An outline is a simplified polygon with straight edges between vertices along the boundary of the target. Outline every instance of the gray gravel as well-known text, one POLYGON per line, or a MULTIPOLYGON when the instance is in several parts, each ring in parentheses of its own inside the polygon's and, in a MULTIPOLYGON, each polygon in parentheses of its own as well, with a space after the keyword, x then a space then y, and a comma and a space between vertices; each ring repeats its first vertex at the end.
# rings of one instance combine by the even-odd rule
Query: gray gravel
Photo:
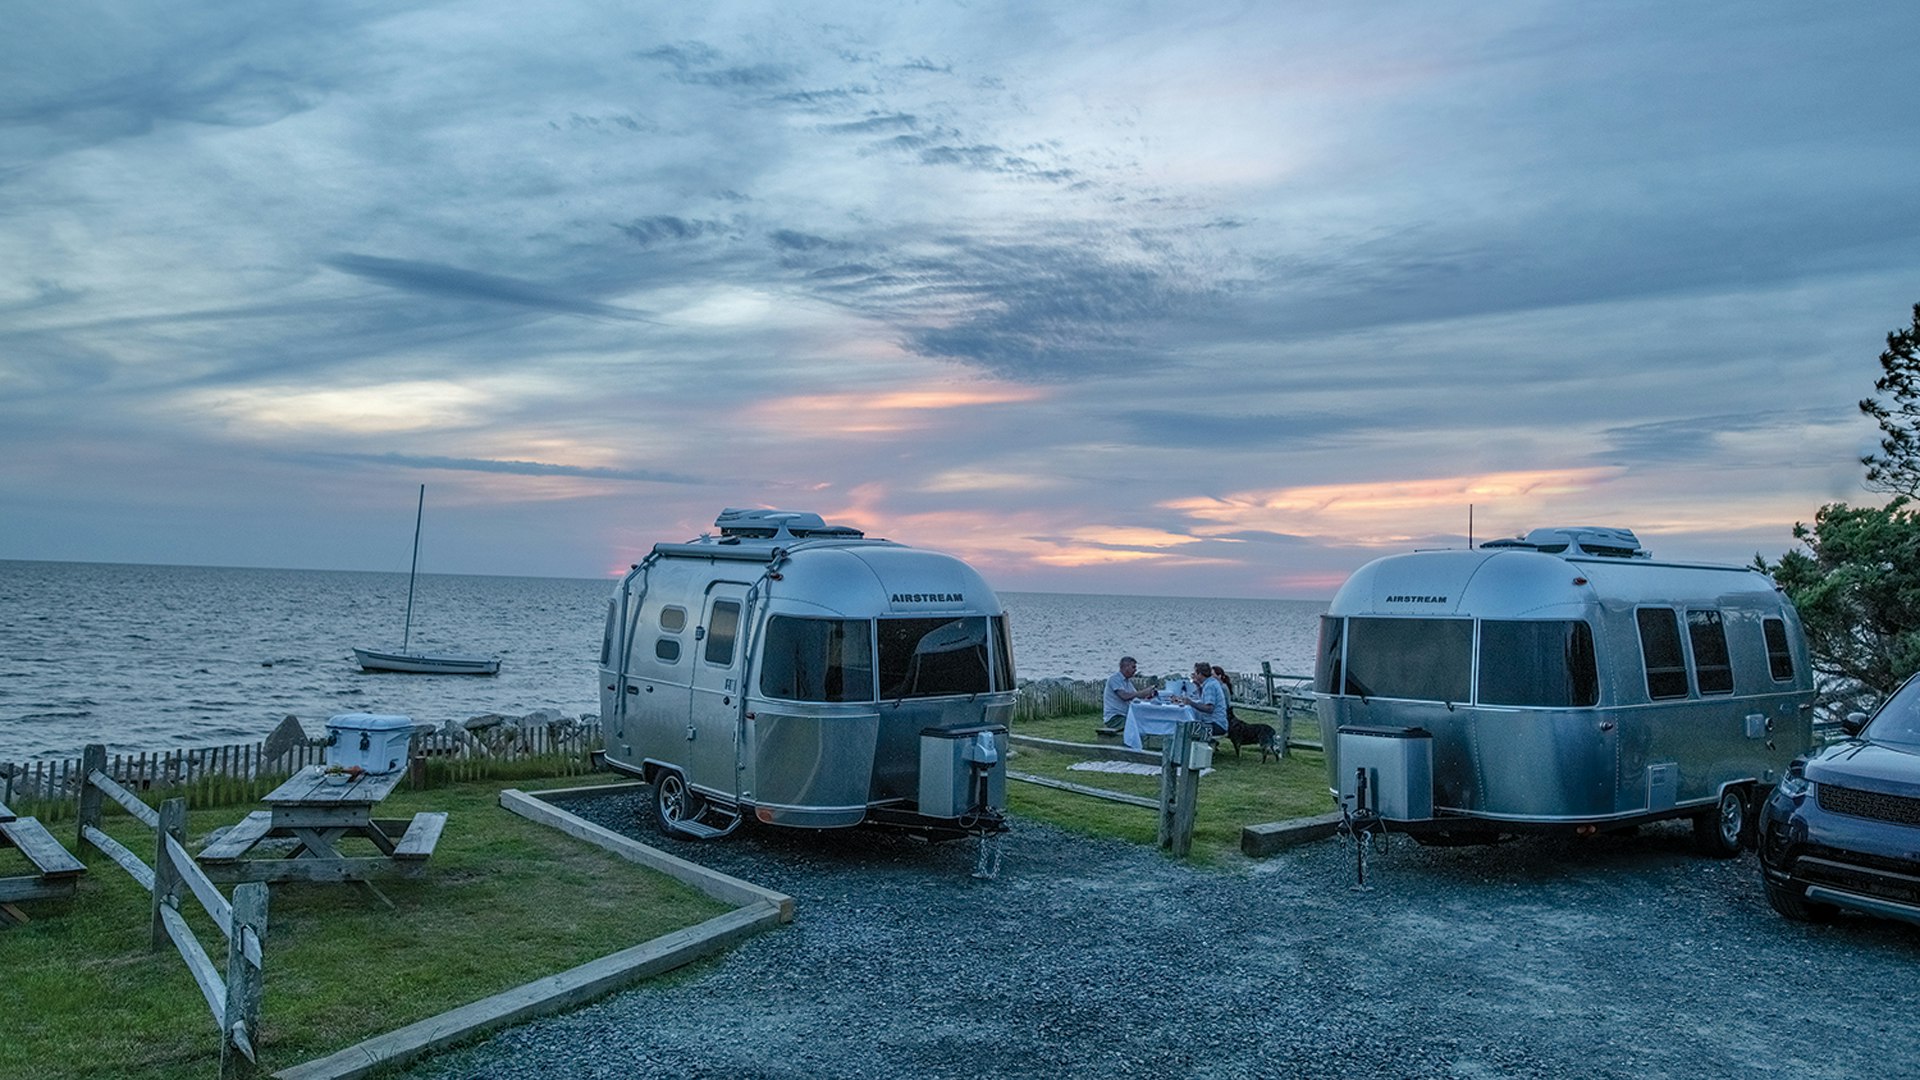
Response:
POLYGON ((1396 838, 1370 862, 1371 892, 1354 892, 1352 850, 1337 839, 1222 870, 1197 870, 1142 848, 1016 820, 997 880, 972 880, 973 841, 937 846, 872 831, 809 834, 750 828, 715 843, 658 841, 642 798, 626 795, 570 804, 582 816, 795 897, 797 919, 718 958, 563 1016, 532 1023, 418 1065, 408 1076, 441 1080, 524 1080, 531 1077, 960 1077, 1077 1074, 1092 1076, 1702 1077, 1747 1074, 1847 1078, 1920 1074, 1910 1006, 1920 983, 1920 929, 1857 917, 1816 928, 1782 921, 1761 898, 1753 856, 1720 863, 1691 855, 1684 825, 1649 827, 1631 838, 1524 839, 1490 848, 1429 849, 1396 838))

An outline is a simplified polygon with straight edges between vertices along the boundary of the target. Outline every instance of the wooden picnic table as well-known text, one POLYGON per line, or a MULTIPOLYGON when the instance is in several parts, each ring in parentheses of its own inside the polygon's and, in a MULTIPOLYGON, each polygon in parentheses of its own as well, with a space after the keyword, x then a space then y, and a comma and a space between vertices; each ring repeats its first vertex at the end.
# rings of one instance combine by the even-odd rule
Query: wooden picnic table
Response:
POLYGON ((16 847, 34 867, 34 873, 0 878, 0 926, 23 924, 28 921, 27 915, 13 904, 19 901, 62 898, 74 895, 78 878, 86 869, 35 817, 18 817, 4 804, 0 802, 0 847, 16 847))
POLYGON ((396 788, 405 773, 364 774, 347 783, 330 782, 320 766, 308 766, 262 798, 269 809, 252 813, 196 857, 210 878, 218 881, 307 882, 366 881, 377 878, 418 876, 435 847, 448 815, 441 812, 421 812, 408 819, 373 818, 373 808, 396 788), (267 838, 291 838, 295 845, 281 858, 246 858, 246 854, 267 838), (372 856, 342 854, 339 842, 360 837, 371 842, 379 854, 372 856))

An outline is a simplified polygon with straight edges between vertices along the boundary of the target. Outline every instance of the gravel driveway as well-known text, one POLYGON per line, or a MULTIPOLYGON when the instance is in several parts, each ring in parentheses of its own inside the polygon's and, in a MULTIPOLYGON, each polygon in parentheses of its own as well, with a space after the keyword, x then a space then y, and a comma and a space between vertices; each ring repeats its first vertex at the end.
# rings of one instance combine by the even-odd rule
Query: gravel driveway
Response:
MULTIPOLYGON (((1721 863, 1692 856, 1685 824, 1648 827, 1632 838, 1526 839, 1494 847, 1430 849, 1396 838, 1370 862, 1371 892, 1354 892, 1352 850, 1337 839, 1223 870, 1196 870, 1134 845, 1077 836, 1021 818, 1005 841, 997 880, 972 880, 973 841, 934 847, 878 832, 812 834, 746 829, 718 843, 664 842, 675 853, 794 896, 796 921, 681 973, 420 1064, 408 1077, 471 1080, 577 1077, 1382 1076, 1408 1077, 1893 1076, 1920 1074, 1911 1005, 1920 986, 1920 929, 1848 916, 1828 928, 1786 923, 1765 905, 1752 855, 1721 863)), ((576 813, 657 844, 643 798, 629 795, 568 804, 576 813)))

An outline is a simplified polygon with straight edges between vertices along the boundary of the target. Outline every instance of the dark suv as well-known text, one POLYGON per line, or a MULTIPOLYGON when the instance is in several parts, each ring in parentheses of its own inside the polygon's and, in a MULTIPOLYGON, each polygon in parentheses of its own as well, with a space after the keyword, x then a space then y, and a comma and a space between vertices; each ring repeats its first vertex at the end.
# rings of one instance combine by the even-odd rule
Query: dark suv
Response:
POLYGON ((1852 713, 1842 725, 1849 738, 1793 763, 1762 809, 1757 836, 1763 886, 1771 905, 1786 918, 1824 921, 1840 907, 1920 923, 1920 675, 1914 675, 1869 718, 1852 713))

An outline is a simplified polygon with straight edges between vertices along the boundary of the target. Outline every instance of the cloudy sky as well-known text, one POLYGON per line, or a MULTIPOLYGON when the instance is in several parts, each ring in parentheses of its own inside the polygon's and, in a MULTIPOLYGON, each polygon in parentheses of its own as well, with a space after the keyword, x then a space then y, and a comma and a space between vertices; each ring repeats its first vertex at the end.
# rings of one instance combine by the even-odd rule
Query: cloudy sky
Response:
POLYGON ((11 7, 0 43, 0 558, 405 570, 417 483, 428 485, 425 570, 596 577, 706 529, 723 505, 792 507, 970 558, 1002 589, 1322 598, 1367 558, 1421 546, 1481 539, 1551 523, 1631 526, 1658 555, 1738 561, 1788 548, 1791 525, 1830 500, 1869 501, 1856 460, 1875 440, 1853 403, 1871 392, 1878 351, 1920 298, 1920 97, 1903 45, 1920 36, 1920 6, 1890 3, 808 3, 618 4, 588 0, 164 5, 71 0, 11 7))

